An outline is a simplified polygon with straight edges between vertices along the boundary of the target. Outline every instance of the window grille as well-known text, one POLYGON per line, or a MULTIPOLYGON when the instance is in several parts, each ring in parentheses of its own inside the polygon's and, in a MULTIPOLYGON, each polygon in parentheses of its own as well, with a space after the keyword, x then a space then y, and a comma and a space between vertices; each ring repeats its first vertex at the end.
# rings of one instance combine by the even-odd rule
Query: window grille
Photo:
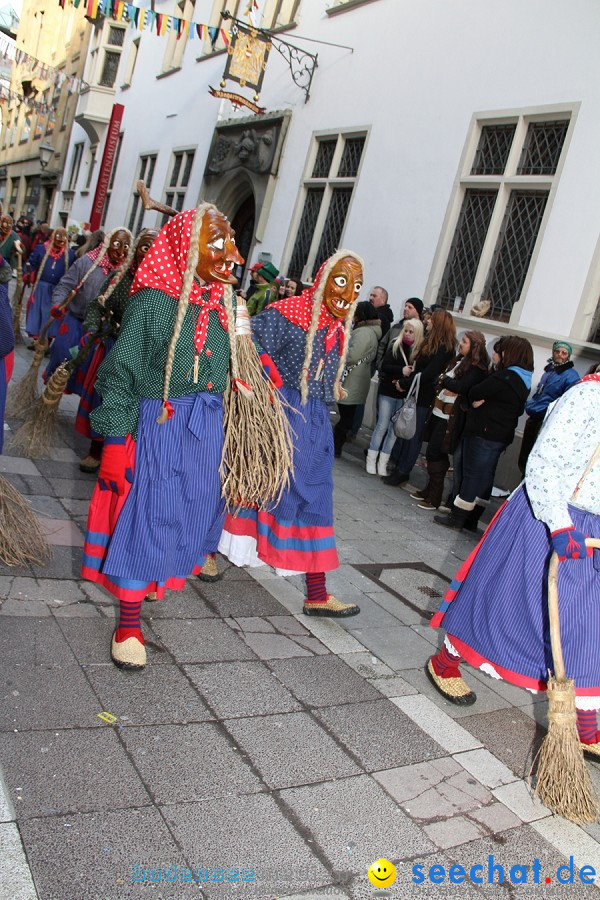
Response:
POLYGON ((335 252, 338 248, 352 194, 352 187, 333 188, 332 196, 313 268, 313 278, 324 261, 335 252))
POLYGON ((538 234, 548 197, 548 192, 520 191, 512 191, 494 254, 487 282, 482 297, 492 301, 491 318, 502 321, 508 321, 514 304, 518 301, 525 279, 538 234))
POLYGON ((364 136, 359 138, 351 138, 346 140, 338 172, 338 177, 356 177, 358 170, 364 146, 365 140, 364 136))
POLYGON ((71 165, 71 170, 67 190, 74 191, 77 183, 83 152, 84 144, 82 143, 75 144, 71 165))
POLYGON ((110 26, 108 39, 107 43, 114 46, 123 46, 125 33, 125 29, 112 26, 110 26))
POLYGON ((483 125, 481 132, 471 171, 472 175, 504 174, 516 128, 516 123, 507 125, 483 125))
POLYGON ((322 201, 325 191, 324 187, 309 187, 306 191, 305 202, 290 262, 287 268, 291 272, 302 272, 310 249, 322 201))
POLYGON ((555 174, 568 128, 569 120, 557 122, 540 122, 530 123, 517 172, 520 175, 551 175, 555 174))
POLYGON ((105 52, 103 69, 99 83, 102 86, 113 88, 117 75, 120 58, 120 53, 109 51, 105 51, 105 52))
POLYGON ((452 309, 457 295, 465 299, 472 288, 497 197, 497 190, 478 190, 468 189, 466 191, 438 295, 437 303, 443 307, 452 309))
POLYGON ((337 144, 337 137, 336 139, 319 141, 317 153, 312 173, 312 178, 328 178, 333 158, 337 144))
MULTIPOLYGON (((141 230, 145 210, 139 195, 135 189, 132 204, 128 226, 135 236, 141 230)), ((140 156, 137 180, 143 180, 149 191, 151 187, 157 156, 157 154, 140 156)))

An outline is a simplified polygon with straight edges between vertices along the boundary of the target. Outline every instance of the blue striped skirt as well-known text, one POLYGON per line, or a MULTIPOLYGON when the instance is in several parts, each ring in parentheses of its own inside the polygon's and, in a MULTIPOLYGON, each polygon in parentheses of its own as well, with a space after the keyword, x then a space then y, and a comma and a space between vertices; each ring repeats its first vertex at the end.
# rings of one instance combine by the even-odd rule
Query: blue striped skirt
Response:
MULTIPOLYGON (((489 526, 481 541, 460 569, 430 625, 444 627, 452 644, 467 662, 522 687, 536 690, 545 689, 548 670, 553 670, 548 617, 548 565, 552 550, 549 529, 534 517, 525 489, 522 485, 511 497, 489 526)), ((600 697, 600 551, 595 551, 593 557, 582 560, 569 560, 559 563, 558 587, 561 637, 567 677, 574 678, 577 697, 600 697)), ((569 507, 574 527, 589 537, 600 537, 600 518, 575 507, 569 507)))
POLYGON ((223 524, 224 512, 219 467, 223 444, 223 416, 222 395, 201 393, 171 400, 175 415, 163 425, 156 424, 162 401, 145 398, 141 399, 137 446, 129 438, 128 447, 131 457, 135 456, 133 484, 124 498, 96 487, 90 505, 82 571, 84 577, 104 586, 119 599, 139 599, 152 590, 162 597, 165 588, 182 588, 189 574, 199 571, 207 554, 216 551, 223 524))
POLYGON ((263 511, 244 509, 237 516, 227 515, 219 550, 237 565, 257 566, 265 563, 275 567, 280 574, 331 571, 339 566, 333 526, 333 435, 327 406, 319 399, 309 398, 305 406, 301 406, 300 393, 284 385, 281 391, 289 406, 285 409, 293 431, 294 451, 293 455, 294 471, 290 484, 278 503, 263 511))
POLYGON ((33 337, 39 336, 44 325, 50 317, 50 311, 52 304, 52 295, 55 285, 48 282, 40 281, 33 295, 32 302, 27 308, 26 325, 26 330, 29 335, 33 337))

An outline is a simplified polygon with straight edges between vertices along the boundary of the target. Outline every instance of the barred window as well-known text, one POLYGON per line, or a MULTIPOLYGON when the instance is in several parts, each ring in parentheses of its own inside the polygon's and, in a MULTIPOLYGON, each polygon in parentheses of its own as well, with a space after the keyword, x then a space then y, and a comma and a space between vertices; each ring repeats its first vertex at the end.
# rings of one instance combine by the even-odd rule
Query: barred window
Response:
POLYGON ((525 286, 544 218, 549 212, 548 202, 570 122, 569 114, 562 114, 554 120, 541 121, 532 115, 515 115, 514 121, 498 124, 481 120, 475 126, 479 132, 476 149, 471 159, 466 160, 453 205, 455 210, 451 226, 453 233, 440 243, 441 250, 435 262, 431 281, 439 286, 431 300, 446 308, 470 310, 470 304, 479 300, 486 301, 486 315, 497 321, 509 322, 525 286))
POLYGON ((476 274, 497 196, 497 190, 481 190, 467 189, 465 194, 452 245, 438 296, 438 304, 446 308, 453 309, 456 296, 464 298, 470 290, 476 274))
POLYGON ((312 281, 321 264, 340 246, 356 181, 358 177, 366 139, 365 135, 353 134, 328 135, 316 138, 310 149, 302 191, 302 210, 296 222, 296 228, 287 267, 287 272, 307 281, 312 281))
MULTIPOLYGON (((195 150, 188 150, 184 151, 179 151, 174 153, 169 178, 168 176, 164 202, 166 205, 170 206, 181 212, 184 207, 186 193, 193 165, 195 154, 195 150)), ((161 224, 164 225, 169 219, 169 215, 163 215, 161 224)))
POLYGON ((104 227, 113 190, 121 149, 123 138, 123 131, 119 135, 112 166, 101 219, 101 227, 104 227))
POLYGON ((479 142, 471 171, 471 175, 503 174, 506 166, 517 124, 491 125, 482 127, 479 142))
POLYGON ((548 196, 546 191, 535 192, 519 191, 515 190, 511 194, 498 239, 483 296, 492 302, 490 315, 494 320, 509 321, 512 308, 519 298, 540 227, 548 196))
POLYGON ((146 154, 139 157, 137 175, 134 184, 134 189, 129 219, 128 226, 129 230, 136 236, 142 228, 145 210, 136 186, 138 180, 143 180, 150 192, 157 158, 157 154, 146 154))
POLYGON ((530 123, 517 172, 520 175, 554 175, 556 171, 566 135, 569 121, 561 122, 542 122, 530 123))
POLYGON ((113 88, 117 75, 120 58, 120 53, 107 50, 106 49, 104 57, 104 63, 102 73, 99 82, 101 86, 113 88))

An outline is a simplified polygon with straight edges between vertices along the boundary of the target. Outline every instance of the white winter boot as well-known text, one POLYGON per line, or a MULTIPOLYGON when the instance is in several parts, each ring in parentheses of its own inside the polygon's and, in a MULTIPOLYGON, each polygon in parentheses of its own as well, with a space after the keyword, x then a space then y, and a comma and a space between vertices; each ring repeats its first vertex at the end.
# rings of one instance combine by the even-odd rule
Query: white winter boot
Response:
POLYGON ((377 465, 377 474, 380 476, 387 476, 387 467, 389 459, 391 454, 387 453, 380 452, 377 465))
POLYGON ((377 463, 378 451, 369 449, 367 452, 366 463, 366 470, 368 474, 377 475, 377 463))

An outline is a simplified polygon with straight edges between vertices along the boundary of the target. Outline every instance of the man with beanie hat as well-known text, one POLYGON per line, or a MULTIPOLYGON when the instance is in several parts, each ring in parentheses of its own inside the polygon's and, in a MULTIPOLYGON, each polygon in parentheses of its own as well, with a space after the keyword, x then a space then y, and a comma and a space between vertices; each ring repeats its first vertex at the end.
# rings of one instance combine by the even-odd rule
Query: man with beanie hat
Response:
POLYGON ((278 290, 275 280, 279 274, 279 270, 270 262, 264 262, 255 272, 254 278, 257 286, 253 292, 247 299, 247 306, 250 317, 263 311, 265 307, 278 298, 278 290))
POLYGON ((571 387, 579 381, 580 377, 571 359, 572 347, 568 342, 561 340, 556 340, 552 348, 552 355, 544 369, 544 373, 535 392, 526 404, 525 411, 528 417, 525 425, 518 462, 519 468, 524 476, 528 457, 534 445, 544 420, 548 407, 571 387))
POLYGON ((376 369, 379 370, 384 357, 390 343, 393 342, 402 330, 404 323, 407 319, 422 319, 424 305, 422 300, 417 297, 410 297, 405 301, 403 317, 399 322, 391 327, 383 336, 379 344, 378 350, 375 362, 376 369))

